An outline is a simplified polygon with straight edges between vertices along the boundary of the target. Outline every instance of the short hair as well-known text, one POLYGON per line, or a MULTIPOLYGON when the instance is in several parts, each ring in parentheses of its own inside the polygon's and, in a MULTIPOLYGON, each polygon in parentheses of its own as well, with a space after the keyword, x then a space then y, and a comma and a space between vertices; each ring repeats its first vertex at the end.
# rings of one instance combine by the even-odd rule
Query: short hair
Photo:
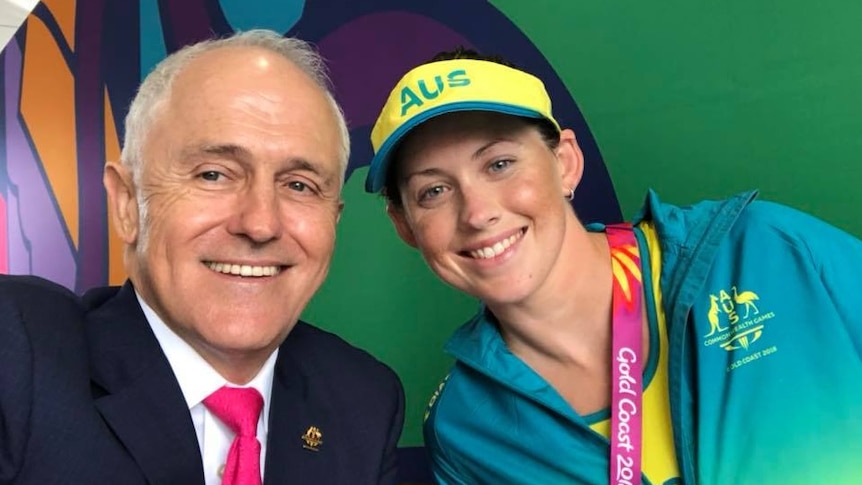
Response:
POLYGON ((131 104, 125 119, 125 132, 121 158, 122 163, 132 172, 136 186, 140 186, 140 181, 143 153, 143 147, 159 107, 169 97, 175 77, 192 61, 207 52, 226 47, 257 47, 277 54, 288 60, 306 74, 320 87, 331 106, 336 117, 342 141, 342 158, 340 162, 341 174, 340 181, 343 185, 350 153, 349 132, 343 112, 333 96, 324 60, 310 43, 296 38, 286 37, 270 30, 256 29, 237 33, 225 38, 211 39, 183 47, 164 59, 149 73, 140 86, 131 104))

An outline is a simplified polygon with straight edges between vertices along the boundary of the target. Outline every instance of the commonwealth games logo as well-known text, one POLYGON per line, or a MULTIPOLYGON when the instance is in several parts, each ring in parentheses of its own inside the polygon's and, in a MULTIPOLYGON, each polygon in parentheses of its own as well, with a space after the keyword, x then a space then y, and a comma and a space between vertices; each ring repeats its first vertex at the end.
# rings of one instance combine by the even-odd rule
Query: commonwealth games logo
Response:
POLYGON ((737 286, 731 286, 729 292, 724 289, 720 290, 717 295, 709 294, 710 304, 707 316, 710 327, 709 332, 703 337, 705 346, 718 345, 725 350, 746 349, 752 344, 761 338, 765 327, 765 322, 776 315, 772 312, 762 312, 759 304, 760 298, 758 294, 752 291, 738 291, 737 286))

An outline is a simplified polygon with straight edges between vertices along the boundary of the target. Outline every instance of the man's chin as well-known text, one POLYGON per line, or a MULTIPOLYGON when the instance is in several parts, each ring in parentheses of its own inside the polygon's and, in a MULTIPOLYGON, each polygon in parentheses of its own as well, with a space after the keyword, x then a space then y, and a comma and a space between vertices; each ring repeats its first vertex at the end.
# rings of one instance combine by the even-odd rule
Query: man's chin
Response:
POLYGON ((280 345, 295 325, 295 322, 288 324, 284 322, 277 322, 267 325, 261 325, 262 320, 250 320, 246 318, 240 320, 235 320, 233 324, 208 338, 208 344, 225 352, 238 353, 271 350, 280 345))

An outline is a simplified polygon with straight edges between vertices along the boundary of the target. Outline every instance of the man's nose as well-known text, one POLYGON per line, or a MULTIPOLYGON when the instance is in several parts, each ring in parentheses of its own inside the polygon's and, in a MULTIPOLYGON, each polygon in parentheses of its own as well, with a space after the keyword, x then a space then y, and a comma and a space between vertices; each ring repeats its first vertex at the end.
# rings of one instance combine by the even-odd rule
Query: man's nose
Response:
POLYGON ((240 195, 236 212, 230 227, 231 233, 247 237, 257 243, 263 243, 281 237, 283 228, 281 216, 281 205, 275 187, 251 187, 240 195))

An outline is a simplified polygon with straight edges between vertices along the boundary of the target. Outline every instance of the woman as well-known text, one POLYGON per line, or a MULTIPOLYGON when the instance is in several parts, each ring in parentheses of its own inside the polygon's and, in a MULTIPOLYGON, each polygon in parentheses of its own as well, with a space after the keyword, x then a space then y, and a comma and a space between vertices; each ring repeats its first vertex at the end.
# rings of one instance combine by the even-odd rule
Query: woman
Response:
POLYGON ((684 208, 667 205, 651 192, 634 226, 583 225, 569 203, 582 176, 583 158, 572 131, 558 126, 542 81, 522 71, 459 50, 411 70, 396 84, 371 134, 375 153, 365 188, 386 194, 389 214, 401 239, 418 249, 440 279, 484 302, 478 314, 456 332, 446 346, 457 362, 431 401, 424 431, 436 479, 443 484, 694 483, 845 483, 862 475, 856 459, 862 451, 862 362, 862 321, 853 294, 862 287, 862 242, 814 218, 775 204, 754 201, 754 192, 684 208))

